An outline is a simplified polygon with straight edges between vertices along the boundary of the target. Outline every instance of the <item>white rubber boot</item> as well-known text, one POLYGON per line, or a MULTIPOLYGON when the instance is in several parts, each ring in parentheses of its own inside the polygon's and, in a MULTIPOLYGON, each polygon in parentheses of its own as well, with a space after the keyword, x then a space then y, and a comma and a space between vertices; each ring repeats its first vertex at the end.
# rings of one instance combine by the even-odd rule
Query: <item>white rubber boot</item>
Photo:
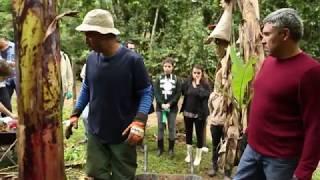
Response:
POLYGON ((187 155, 185 159, 185 162, 190 163, 191 159, 190 161, 191 157, 192 149, 192 145, 188 144, 187 145, 187 155))
POLYGON ((193 166, 197 166, 200 165, 201 160, 202 156, 202 148, 196 148, 196 154, 195 159, 193 164, 195 165, 193 166))

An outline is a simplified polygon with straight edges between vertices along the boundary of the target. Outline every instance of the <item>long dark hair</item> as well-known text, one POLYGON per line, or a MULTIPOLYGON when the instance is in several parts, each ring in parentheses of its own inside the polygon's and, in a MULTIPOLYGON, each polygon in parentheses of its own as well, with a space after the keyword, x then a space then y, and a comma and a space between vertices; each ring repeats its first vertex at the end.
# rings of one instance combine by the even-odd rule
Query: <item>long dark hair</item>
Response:
POLYGON ((174 68, 175 65, 175 62, 173 58, 171 57, 166 57, 162 62, 162 66, 167 63, 171 64, 174 68))
POLYGON ((209 85, 209 83, 207 75, 202 65, 198 64, 194 64, 191 71, 190 80, 192 83, 193 79, 192 72, 194 68, 197 69, 201 70, 202 74, 201 77, 200 84, 205 85, 209 85))

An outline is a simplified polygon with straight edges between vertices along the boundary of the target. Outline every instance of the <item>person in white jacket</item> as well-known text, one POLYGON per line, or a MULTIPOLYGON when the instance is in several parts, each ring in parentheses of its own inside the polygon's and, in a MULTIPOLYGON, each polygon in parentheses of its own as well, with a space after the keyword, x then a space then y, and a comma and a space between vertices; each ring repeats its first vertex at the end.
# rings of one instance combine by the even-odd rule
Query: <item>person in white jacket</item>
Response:
MULTIPOLYGON (((88 118, 89 108, 89 104, 88 104, 83 111, 81 115, 81 117, 82 117, 85 130, 85 138, 81 141, 78 143, 86 143, 87 141, 87 134, 88 118)), ((81 70, 80 75, 80 76, 82 80, 82 82, 84 81, 86 72, 86 64, 84 64, 81 70)))
POLYGON ((61 58, 60 65, 62 83, 63 97, 67 99, 71 99, 73 95, 72 92, 74 80, 73 79, 73 73, 71 65, 70 59, 67 54, 62 51, 60 51, 61 58))

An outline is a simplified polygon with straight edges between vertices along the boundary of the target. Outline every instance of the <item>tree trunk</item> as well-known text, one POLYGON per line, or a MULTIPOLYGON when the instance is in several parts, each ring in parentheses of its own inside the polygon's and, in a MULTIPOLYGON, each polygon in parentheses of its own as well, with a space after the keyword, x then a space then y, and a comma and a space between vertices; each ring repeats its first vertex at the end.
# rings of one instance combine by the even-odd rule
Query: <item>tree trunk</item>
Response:
POLYGON ((240 27, 239 34, 240 32, 240 42, 243 49, 243 53, 244 59, 247 63, 250 58, 257 58, 258 62, 257 63, 258 66, 260 66, 260 62, 264 59, 264 54, 263 47, 261 41, 261 28, 259 22, 260 17, 259 12, 259 5, 258 0, 238 0, 239 7, 242 14, 243 23, 240 27))
MULTIPOLYGON (((239 33, 240 43, 241 48, 244 61, 247 62, 251 59, 255 59, 257 60, 255 68, 256 72, 258 72, 264 58, 264 52, 261 40, 261 28, 259 23, 260 17, 259 8, 259 4, 258 0, 238 0, 239 8, 242 14, 243 24, 240 25, 239 33)), ((244 132, 247 127, 247 114, 242 114, 241 119, 242 129, 244 132)), ((248 112, 247 110, 248 106, 242 108, 242 112, 248 112)), ((250 93, 250 89, 247 94, 247 97, 250 97, 251 91, 250 93)))
POLYGON ((157 7, 155 15, 154 23, 152 29, 151 37, 150 41, 150 45, 148 46, 150 46, 150 50, 152 50, 153 43, 155 32, 158 19, 159 11, 159 7, 157 7))
POLYGON ((112 0, 112 9, 113 13, 114 21, 116 21, 122 17, 121 14, 122 16, 120 4, 119 0, 112 0))
POLYGON ((44 41, 45 34, 49 25, 56 16, 56 0, 15 0, 12 5, 14 10, 17 68, 17 83, 18 105, 19 122, 18 147, 19 179, 28 180, 61 180, 66 179, 64 171, 63 142, 61 117, 62 119, 61 106, 62 101, 61 90, 61 80, 59 66, 60 57, 59 34, 56 30, 44 41))

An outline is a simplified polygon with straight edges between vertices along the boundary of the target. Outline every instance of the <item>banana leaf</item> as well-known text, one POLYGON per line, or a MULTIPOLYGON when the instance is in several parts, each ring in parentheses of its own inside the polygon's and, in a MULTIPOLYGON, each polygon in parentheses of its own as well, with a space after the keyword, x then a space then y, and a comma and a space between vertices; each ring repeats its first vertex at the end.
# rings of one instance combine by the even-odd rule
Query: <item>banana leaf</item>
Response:
POLYGON ((245 98, 246 97, 246 93, 250 93, 248 91, 248 86, 250 82, 254 76, 254 64, 256 63, 256 59, 252 58, 246 63, 245 63, 243 59, 237 55, 236 49, 233 45, 231 48, 230 55, 232 63, 231 69, 232 77, 232 85, 231 83, 232 91, 233 95, 237 103, 239 108, 240 108, 247 102, 245 98))

